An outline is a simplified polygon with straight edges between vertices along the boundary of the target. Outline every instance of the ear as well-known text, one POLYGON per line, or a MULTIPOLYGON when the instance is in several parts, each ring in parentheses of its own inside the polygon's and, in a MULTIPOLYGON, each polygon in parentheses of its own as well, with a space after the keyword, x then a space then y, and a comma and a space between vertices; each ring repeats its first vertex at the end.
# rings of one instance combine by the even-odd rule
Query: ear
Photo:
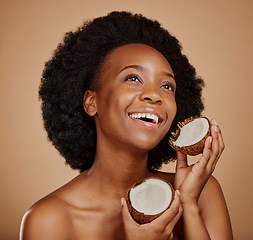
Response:
POLYGON ((87 90, 84 95, 83 104, 84 109, 86 113, 90 116, 94 116, 95 115, 97 111, 96 104, 96 96, 95 98, 96 94, 95 91, 89 90, 87 90))

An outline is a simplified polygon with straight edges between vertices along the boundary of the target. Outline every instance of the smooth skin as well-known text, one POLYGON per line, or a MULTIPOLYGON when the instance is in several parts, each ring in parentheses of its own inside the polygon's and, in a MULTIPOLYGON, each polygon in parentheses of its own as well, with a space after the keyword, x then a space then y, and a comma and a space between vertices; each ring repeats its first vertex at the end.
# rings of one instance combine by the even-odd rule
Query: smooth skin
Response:
POLYGON ((147 162, 148 152, 158 144, 168 131, 177 111, 175 99, 176 83, 172 70, 168 62, 161 53, 151 47, 141 44, 130 44, 115 49, 109 55, 103 65, 103 71, 99 74, 98 89, 94 91, 88 90, 84 95, 84 111, 95 119, 97 135, 97 146, 95 158, 92 168, 82 173, 65 185, 42 199, 35 204, 28 210, 23 219, 20 232, 20 240, 75 240, 79 239, 114 240, 141 240, 192 239, 196 240, 215 239, 227 240, 232 239, 232 231, 225 201, 220 187, 217 181, 211 176, 224 147, 221 131, 216 122, 212 121, 211 137, 207 138, 204 151, 198 162, 192 166, 187 166, 187 157, 178 152, 176 174, 155 171, 147 169, 147 162), (171 207, 153 222, 141 225, 137 224, 131 217, 128 211, 125 200, 127 190, 135 183, 146 177, 159 177, 171 182, 177 190, 171 207), (137 112, 155 114, 159 116, 159 124, 150 124, 131 118, 132 114, 137 112))

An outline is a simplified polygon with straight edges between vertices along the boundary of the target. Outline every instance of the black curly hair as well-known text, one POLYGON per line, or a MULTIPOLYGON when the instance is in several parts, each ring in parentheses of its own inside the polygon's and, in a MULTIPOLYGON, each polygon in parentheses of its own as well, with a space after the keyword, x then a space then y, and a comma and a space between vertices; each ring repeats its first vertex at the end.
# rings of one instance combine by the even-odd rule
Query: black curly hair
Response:
MULTIPOLYGON (((94 80, 101 69, 101 65, 111 51, 120 46, 133 43, 139 43, 149 45, 163 54, 170 64, 175 76, 177 87, 176 93, 177 113, 169 131, 175 131, 177 123, 191 116, 200 116, 204 108, 201 96, 202 88, 204 84, 202 79, 196 75, 195 69, 189 62, 186 56, 181 53, 181 46, 177 39, 166 30, 156 21, 150 20, 139 14, 134 14, 127 12, 112 12, 105 16, 97 18, 87 22, 75 31, 66 33, 64 40, 55 51, 52 58, 45 65, 39 91, 39 98, 43 101, 41 106, 44 124, 49 139, 71 167, 77 169, 81 172, 91 167, 94 161, 96 146, 96 135, 95 126, 93 118, 87 115, 83 108, 83 98, 85 91, 89 89, 93 90, 94 80)), ((155 148, 150 151, 148 158, 148 169, 158 169, 162 164, 175 159, 176 153, 169 145, 170 132, 168 132, 164 138, 155 148)))

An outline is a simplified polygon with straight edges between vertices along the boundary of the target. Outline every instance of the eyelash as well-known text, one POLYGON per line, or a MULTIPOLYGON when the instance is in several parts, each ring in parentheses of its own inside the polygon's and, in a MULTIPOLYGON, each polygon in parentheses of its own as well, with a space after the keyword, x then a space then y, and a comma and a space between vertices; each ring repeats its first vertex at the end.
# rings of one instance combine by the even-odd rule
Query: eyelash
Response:
MULTIPOLYGON (((175 86, 171 83, 169 82, 164 84, 160 87, 163 88, 169 91, 175 92, 175 86)), ((140 82, 140 83, 142 82, 140 78, 139 77, 135 75, 130 75, 132 76, 127 76, 125 81, 136 82, 140 82)))
POLYGON ((126 81, 128 81, 137 82, 137 81, 141 82, 139 78, 137 76, 133 75, 134 76, 128 76, 126 77, 126 81), (133 80, 134 79, 136 80, 133 80))
POLYGON ((164 84, 163 83, 162 88, 165 88, 165 89, 170 91, 175 92, 175 86, 173 84, 169 82, 169 83, 164 84), (168 86, 169 87, 167 87, 167 86, 168 86), (166 86, 166 87, 165 87, 165 86, 166 86))

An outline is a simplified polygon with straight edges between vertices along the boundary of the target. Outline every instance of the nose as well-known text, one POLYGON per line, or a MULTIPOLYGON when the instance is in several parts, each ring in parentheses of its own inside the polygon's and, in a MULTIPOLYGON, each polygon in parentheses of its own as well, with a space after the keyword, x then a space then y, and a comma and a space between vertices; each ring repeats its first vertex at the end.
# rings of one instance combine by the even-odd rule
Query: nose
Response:
POLYGON ((139 97, 141 101, 145 101, 153 104, 160 104, 162 103, 162 99, 160 95, 157 90, 150 88, 146 88, 148 89, 143 90, 139 97))

